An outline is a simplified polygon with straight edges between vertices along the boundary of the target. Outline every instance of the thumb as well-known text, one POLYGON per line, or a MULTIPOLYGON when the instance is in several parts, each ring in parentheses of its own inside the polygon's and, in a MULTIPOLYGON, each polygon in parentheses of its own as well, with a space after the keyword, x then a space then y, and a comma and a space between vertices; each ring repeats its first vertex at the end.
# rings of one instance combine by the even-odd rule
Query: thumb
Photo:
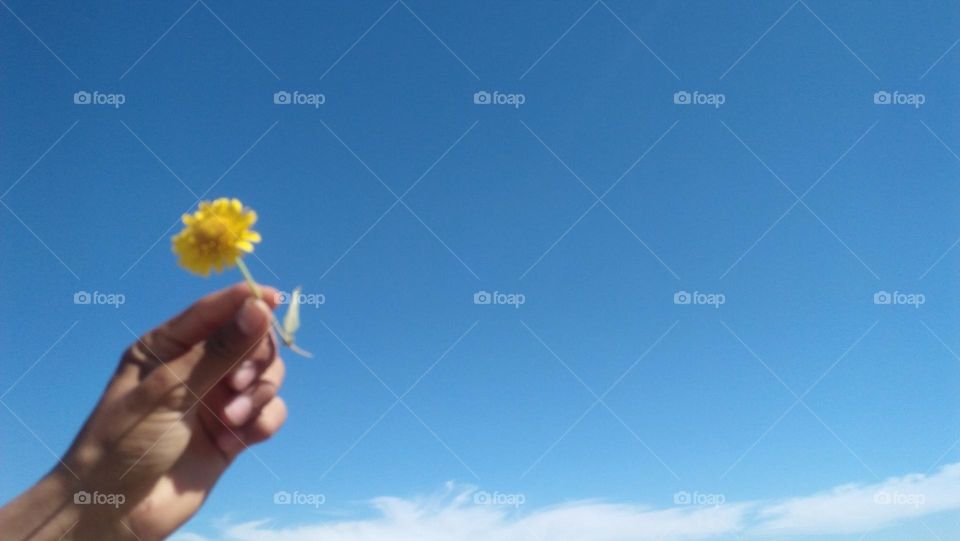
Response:
POLYGON ((233 318, 225 323, 204 342, 202 354, 198 357, 182 359, 195 364, 190 369, 186 383, 197 395, 202 397, 221 379, 228 374, 257 348, 262 340, 269 340, 270 325, 272 316, 270 307, 262 300, 250 297, 245 300, 233 318))

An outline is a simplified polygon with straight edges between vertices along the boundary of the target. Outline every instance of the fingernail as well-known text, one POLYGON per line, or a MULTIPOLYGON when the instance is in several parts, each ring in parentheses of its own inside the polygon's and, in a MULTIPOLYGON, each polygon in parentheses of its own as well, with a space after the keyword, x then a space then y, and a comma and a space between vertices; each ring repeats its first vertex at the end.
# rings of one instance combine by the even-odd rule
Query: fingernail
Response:
POLYGON ((243 445, 237 435, 229 431, 224 431, 217 439, 217 446, 225 453, 232 454, 239 450, 243 445))
POLYGON ((253 381, 256 376, 256 369, 253 361, 248 360, 243 362, 233 374, 231 380, 231 387, 237 391, 241 391, 247 388, 253 381))
POLYGON ((225 407, 224 412, 227 421, 234 426, 238 426, 243 424, 248 420, 253 409, 253 405, 251 397, 245 394, 241 394, 235 398, 225 407))
POLYGON ((268 316, 269 308, 262 300, 250 298, 246 300, 237 315, 236 320, 238 327, 244 334, 249 335, 259 334, 263 329, 265 320, 268 316))

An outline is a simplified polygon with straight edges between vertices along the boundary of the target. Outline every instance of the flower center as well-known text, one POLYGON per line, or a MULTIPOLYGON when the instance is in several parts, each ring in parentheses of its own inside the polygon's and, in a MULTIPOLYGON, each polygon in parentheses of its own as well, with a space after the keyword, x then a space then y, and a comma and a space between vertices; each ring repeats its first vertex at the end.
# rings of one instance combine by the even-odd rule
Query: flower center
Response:
POLYGON ((230 232, 222 220, 214 217, 202 221, 196 231, 197 246, 205 253, 210 254, 220 253, 224 247, 229 246, 229 236, 230 232))

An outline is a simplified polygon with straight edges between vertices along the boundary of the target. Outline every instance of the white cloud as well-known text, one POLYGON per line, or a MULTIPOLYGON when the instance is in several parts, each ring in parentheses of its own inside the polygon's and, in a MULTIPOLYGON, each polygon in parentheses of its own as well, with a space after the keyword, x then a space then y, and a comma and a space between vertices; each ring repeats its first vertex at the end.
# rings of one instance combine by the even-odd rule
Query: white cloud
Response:
MULTIPOLYGON (((475 503, 475 489, 449 484, 443 493, 429 498, 380 497, 369 502, 376 512, 375 518, 356 520, 337 519, 315 524, 279 528, 264 520, 225 525, 216 541, 432 541, 455 539, 459 541, 523 541, 557 539, 572 541, 708 540, 732 535, 747 538, 773 534, 839 534, 869 531, 943 511, 960 509, 960 463, 946 466, 932 475, 914 474, 865 485, 843 485, 821 493, 778 501, 729 503, 711 506, 683 505, 662 509, 636 504, 618 504, 595 501, 582 501, 533 510, 475 503)), ((182 534, 176 541, 214 541, 192 534, 182 534)))
POLYGON ((756 529, 767 532, 800 533, 847 533, 864 532, 884 527, 893 523, 916 518, 942 511, 960 508, 960 463, 946 466, 934 475, 916 474, 893 478, 871 485, 846 485, 837 487, 829 491, 805 497, 794 498, 764 507, 758 514, 759 523, 756 529))

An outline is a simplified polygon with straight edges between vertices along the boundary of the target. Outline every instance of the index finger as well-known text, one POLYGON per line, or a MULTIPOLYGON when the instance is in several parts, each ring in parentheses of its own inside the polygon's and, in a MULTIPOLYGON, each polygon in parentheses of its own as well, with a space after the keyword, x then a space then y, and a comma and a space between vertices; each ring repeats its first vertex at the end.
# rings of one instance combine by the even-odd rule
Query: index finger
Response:
MULTIPOLYGON (((141 340, 150 353, 164 362, 180 357, 197 344, 204 341, 214 332, 232 319, 247 299, 255 295, 244 281, 203 297, 181 313, 149 332, 141 340)), ((268 286, 259 286, 264 300, 271 309, 276 308, 278 290, 268 286)))

